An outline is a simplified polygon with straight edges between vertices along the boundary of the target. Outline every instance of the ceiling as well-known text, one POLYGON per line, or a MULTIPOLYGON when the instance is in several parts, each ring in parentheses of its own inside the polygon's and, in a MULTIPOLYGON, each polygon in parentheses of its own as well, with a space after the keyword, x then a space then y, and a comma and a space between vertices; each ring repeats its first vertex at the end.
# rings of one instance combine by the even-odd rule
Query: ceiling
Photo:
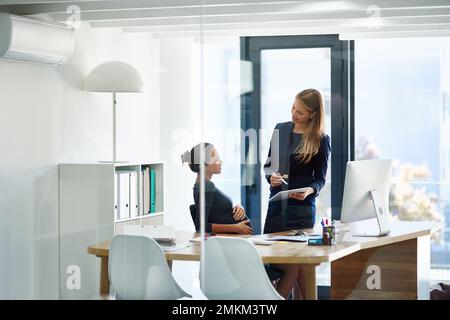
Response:
POLYGON ((150 32, 156 37, 240 36, 251 35, 331 34, 339 33, 342 39, 374 38, 378 37, 433 36, 450 36, 450 0, 373 0, 345 1, 235 0, 82 0, 75 1, 59 0, 18 0, 14 1, 0 0, 0 11, 23 15, 43 14, 53 20, 65 22, 78 16, 83 21, 88 21, 93 28, 122 28, 128 32, 150 32), (79 8, 79 15, 75 12, 79 8))

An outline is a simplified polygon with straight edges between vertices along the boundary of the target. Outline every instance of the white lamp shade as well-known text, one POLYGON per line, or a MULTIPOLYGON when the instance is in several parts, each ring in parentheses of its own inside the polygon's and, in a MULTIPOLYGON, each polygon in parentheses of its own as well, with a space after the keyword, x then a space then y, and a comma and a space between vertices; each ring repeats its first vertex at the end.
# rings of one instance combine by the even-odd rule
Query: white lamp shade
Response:
POLYGON ((85 83, 85 90, 95 92, 143 92, 143 82, 141 77, 135 68, 125 62, 117 61, 109 61, 99 65, 92 70, 87 77, 85 83))

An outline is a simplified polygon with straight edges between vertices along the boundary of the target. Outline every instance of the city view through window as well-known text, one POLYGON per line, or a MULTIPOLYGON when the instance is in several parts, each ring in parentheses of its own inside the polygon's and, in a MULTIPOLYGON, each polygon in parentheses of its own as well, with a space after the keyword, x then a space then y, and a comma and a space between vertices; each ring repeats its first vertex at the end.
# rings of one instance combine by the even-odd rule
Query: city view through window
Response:
POLYGON ((432 238, 431 258, 432 268, 444 270, 450 268, 450 127, 450 39, 445 38, 409 39, 391 39, 359 40, 355 42, 355 159, 390 158, 394 160, 390 198, 390 211, 394 219, 403 220, 432 220, 442 224, 442 230, 432 238))

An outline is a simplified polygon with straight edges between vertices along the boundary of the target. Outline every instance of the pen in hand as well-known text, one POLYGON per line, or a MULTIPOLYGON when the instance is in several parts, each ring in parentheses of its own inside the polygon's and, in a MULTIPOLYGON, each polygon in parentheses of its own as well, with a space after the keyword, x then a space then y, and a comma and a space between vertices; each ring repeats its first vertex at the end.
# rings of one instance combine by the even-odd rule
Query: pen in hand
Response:
MULTIPOLYGON (((281 180, 285 185, 289 185, 288 184, 281 176, 281 180)), ((279 174, 277 174, 273 172, 272 171, 272 175, 278 176, 277 175, 279 174)))

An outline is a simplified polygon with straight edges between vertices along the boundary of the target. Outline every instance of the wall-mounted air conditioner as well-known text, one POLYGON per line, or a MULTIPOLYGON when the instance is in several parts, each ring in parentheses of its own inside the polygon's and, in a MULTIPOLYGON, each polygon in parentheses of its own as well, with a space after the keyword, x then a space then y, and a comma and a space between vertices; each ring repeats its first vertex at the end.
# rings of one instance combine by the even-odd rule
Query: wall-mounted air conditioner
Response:
POLYGON ((58 65, 66 63, 70 55, 73 53, 75 41, 74 36, 74 29, 70 26, 60 23, 51 22, 43 20, 25 17, 4 13, 0 13, 0 59, 4 59, 18 61, 33 62, 54 65, 58 65))

